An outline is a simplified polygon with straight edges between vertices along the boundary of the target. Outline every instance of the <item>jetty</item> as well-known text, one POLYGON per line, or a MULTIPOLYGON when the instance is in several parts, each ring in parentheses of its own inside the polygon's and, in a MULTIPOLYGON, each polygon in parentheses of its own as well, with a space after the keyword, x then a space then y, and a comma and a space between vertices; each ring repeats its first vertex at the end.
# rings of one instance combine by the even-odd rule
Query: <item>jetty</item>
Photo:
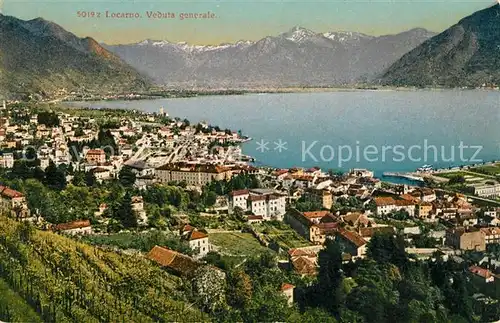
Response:
POLYGON ((424 180, 424 178, 420 176, 418 176, 413 173, 394 172, 384 172, 383 175, 385 177, 397 177, 415 181, 419 181, 423 182, 424 180))

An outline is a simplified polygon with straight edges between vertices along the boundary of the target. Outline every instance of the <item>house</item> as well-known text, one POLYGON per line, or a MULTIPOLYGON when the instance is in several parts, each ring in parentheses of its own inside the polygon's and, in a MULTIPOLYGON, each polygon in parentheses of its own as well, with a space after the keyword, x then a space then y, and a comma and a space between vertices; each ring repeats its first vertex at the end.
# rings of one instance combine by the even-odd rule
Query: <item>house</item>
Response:
POLYGON ((281 221, 285 213, 286 201, 286 195, 280 193, 273 190, 265 189, 253 189, 249 190, 241 190, 230 192, 228 200, 228 210, 229 214, 233 213, 236 206, 245 212, 250 212, 254 215, 261 216, 266 221, 275 219, 281 221))
POLYGON ((155 246, 149 252, 146 257, 151 260, 155 262, 161 266, 166 268, 178 275, 186 277, 193 277, 194 272, 202 265, 194 259, 188 256, 173 250, 169 249, 165 247, 155 246))
POLYGON ((92 234, 92 227, 89 220, 79 220, 70 222, 67 223, 59 224, 54 227, 54 231, 66 234, 73 235, 81 235, 92 234))
POLYGON ((375 223, 369 219, 368 218, 365 214, 358 213, 356 212, 352 212, 354 213, 349 213, 343 216, 342 217, 342 221, 346 223, 349 226, 357 228, 362 227, 366 227, 374 225, 375 223))
POLYGON ((204 164, 175 163, 173 164, 167 164, 160 167, 155 170, 155 175, 160 183, 166 183, 174 181, 177 182, 185 182, 189 185, 196 186, 203 186, 214 181, 230 180, 232 176, 232 172, 230 168, 223 166, 204 164))
POLYGON ((144 207, 143 197, 141 196, 132 196, 131 199, 132 210, 134 211, 137 216, 138 219, 138 223, 142 225, 146 225, 148 223, 148 219, 144 207))
POLYGON ((315 202, 320 203, 323 208, 328 209, 328 210, 332 208, 333 202, 333 197, 332 193, 327 190, 323 189, 312 189, 307 192, 306 191, 305 197, 310 199, 315 202))
POLYGON ((289 261, 290 266, 295 272, 303 277, 306 276, 313 276, 317 275, 317 255, 322 246, 318 246, 314 247, 293 248, 288 251, 289 261))
POLYGON ((500 243, 500 228, 494 227, 487 227, 485 228, 480 228, 480 232, 481 231, 484 233, 485 237, 485 243, 486 245, 491 244, 495 244, 500 243))
POLYGON ((339 219, 327 211, 301 212, 292 208, 285 214, 285 222, 289 224, 295 231, 308 240, 317 245, 322 245, 328 235, 333 235, 340 223, 339 219))
POLYGON ((477 281, 480 281, 484 283, 491 283, 495 281, 495 277, 489 270, 482 268, 478 266, 472 266, 468 268, 469 271, 477 281))
POLYGON ((14 164, 14 157, 12 153, 5 153, 1 156, 0 157, 0 167, 5 168, 13 168, 14 164))
POLYGON ((415 215, 415 209, 416 203, 413 201, 406 200, 402 199, 404 200, 397 200, 395 201, 396 209, 406 211, 410 217, 414 217, 415 215))
POLYGON ((420 198, 422 202, 432 202, 436 200, 437 198, 434 190, 427 188, 423 188, 419 190, 421 193, 420 198))
POLYGON ((94 164, 101 164, 106 162, 106 155, 104 151, 105 150, 99 149, 90 149, 92 150, 88 150, 85 156, 86 160, 87 163, 94 164))
POLYGON ((16 218, 24 218, 29 217, 30 211, 27 205, 25 197, 22 193, 5 186, 0 186, 0 212, 6 215, 16 218))
POLYGON ((290 209, 285 216, 285 222, 289 224, 295 231, 308 240, 316 244, 323 244, 325 237, 321 233, 321 231, 318 225, 319 219, 326 215, 326 213, 321 212, 320 217, 316 217, 317 213, 307 212, 309 213, 303 213, 295 209, 290 209))
POLYGON ((351 231, 346 230, 340 227, 335 234, 335 240, 340 243, 343 248, 343 252, 351 255, 353 259, 364 258, 366 251, 367 242, 358 233, 351 231))
POLYGON ((110 179, 111 179, 111 172, 109 169, 102 167, 95 167, 90 170, 94 176, 96 180, 100 183, 103 181, 110 179))
POLYGON ((351 176, 361 178, 373 178, 374 174, 374 172, 366 169, 351 169, 349 172, 349 176, 351 176))
POLYGON ((291 306, 293 305, 294 299, 294 290, 295 286, 291 284, 285 283, 283 283, 281 287, 281 290, 282 294, 286 297, 288 305, 291 306))
POLYGON ((262 216, 258 215, 248 215, 247 218, 247 223, 252 224, 258 224, 263 222, 264 220, 262 216))
POLYGON ((196 228, 189 225, 185 225, 181 230, 180 235, 181 233, 181 238, 187 241, 192 250, 196 252, 197 257, 201 258, 205 256, 211 249, 209 243, 209 239, 208 235, 202 232, 197 230, 196 228))
POLYGON ((474 188, 474 194, 480 197, 489 197, 491 198, 500 197, 500 184, 495 184, 491 185, 485 184, 475 185, 474 188))
POLYGON ((397 210, 396 201, 391 197, 376 197, 374 199, 376 206, 376 210, 377 214, 382 215, 388 214, 396 210, 397 210))
POLYGON ((357 229, 357 233, 366 241, 368 242, 375 234, 389 234, 393 235, 396 233, 396 229, 392 226, 375 226, 371 227, 362 227, 357 229))
POLYGON ((428 218, 431 214, 433 210, 433 205, 429 202, 422 202, 416 205, 416 216, 420 218, 428 218))
POLYGON ((484 251, 486 248, 485 234, 480 230, 475 228, 461 227, 456 227, 447 229, 446 234, 445 243, 449 246, 456 249, 465 250, 469 250, 484 251))
POLYGON ((229 213, 233 213, 231 212, 237 207, 243 211, 247 210, 248 198, 250 194, 249 190, 245 189, 246 190, 237 190, 230 192, 229 197, 229 213))

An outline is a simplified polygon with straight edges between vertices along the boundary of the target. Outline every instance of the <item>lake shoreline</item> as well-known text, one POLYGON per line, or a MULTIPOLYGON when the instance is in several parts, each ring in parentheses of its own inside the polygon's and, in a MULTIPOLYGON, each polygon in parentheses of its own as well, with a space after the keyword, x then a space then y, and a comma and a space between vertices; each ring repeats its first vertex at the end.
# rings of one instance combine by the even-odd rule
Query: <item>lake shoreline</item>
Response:
POLYGON ((276 94, 323 93, 346 92, 428 92, 457 91, 461 92, 472 91, 500 92, 500 89, 484 88, 448 88, 428 87, 424 88, 412 87, 385 87, 295 87, 273 88, 245 88, 223 89, 216 89, 210 90, 206 89, 194 90, 187 90, 175 89, 165 90, 163 94, 154 95, 152 94, 141 94, 140 97, 127 98, 123 96, 116 98, 95 98, 78 100, 74 99, 67 100, 61 99, 51 100, 51 102, 60 102, 64 103, 79 102, 95 102, 126 101, 137 101, 167 99, 185 99, 202 97, 207 96, 234 96, 276 94))

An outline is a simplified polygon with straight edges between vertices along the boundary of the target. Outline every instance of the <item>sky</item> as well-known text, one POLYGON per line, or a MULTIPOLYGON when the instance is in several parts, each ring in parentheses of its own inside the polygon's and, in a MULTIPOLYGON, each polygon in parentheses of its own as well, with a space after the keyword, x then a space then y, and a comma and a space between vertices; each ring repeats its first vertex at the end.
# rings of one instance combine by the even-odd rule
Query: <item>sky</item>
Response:
POLYGON ((199 45, 230 43, 240 40, 257 40, 267 36, 274 36, 287 31, 295 26, 299 26, 318 32, 351 31, 374 35, 394 34, 417 27, 422 27, 432 31, 441 32, 464 17, 494 4, 497 0, 324 0, 198 0, 188 0, 182 1, 162 0, 0 0, 0 10, 5 15, 10 15, 26 20, 40 17, 54 22, 81 37, 89 36, 108 44, 122 44, 139 42, 146 39, 163 40, 174 42, 186 42, 199 45), (157 12, 170 13, 170 18, 163 19, 148 17, 148 12, 157 12), (181 19, 181 14, 196 14, 204 13, 211 18, 181 19), (122 17, 127 12, 135 17, 129 18, 122 17))

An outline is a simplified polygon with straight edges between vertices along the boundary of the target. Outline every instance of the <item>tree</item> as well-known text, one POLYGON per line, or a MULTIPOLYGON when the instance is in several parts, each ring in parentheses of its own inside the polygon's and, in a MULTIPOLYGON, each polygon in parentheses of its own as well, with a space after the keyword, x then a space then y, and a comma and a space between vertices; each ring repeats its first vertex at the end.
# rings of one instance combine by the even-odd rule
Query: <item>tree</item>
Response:
POLYGON ((193 291, 196 298, 202 308, 208 312, 213 313, 222 308, 226 305, 226 281, 224 272, 214 267, 206 266, 202 266, 195 271, 193 281, 193 291))
POLYGON ((51 161, 50 160, 49 166, 46 168, 45 173, 45 183, 49 188, 60 191, 64 189, 67 185, 65 172, 62 167, 58 167, 51 161))
POLYGON ((85 173, 81 171, 76 171, 78 172, 75 172, 72 180, 71 183, 76 186, 85 186, 86 184, 86 175, 85 173))
POLYGON ((85 184, 90 187, 95 185, 97 183, 97 179, 96 179, 95 175, 91 169, 90 171, 86 172, 85 175, 85 184))
POLYGON ((243 271, 241 270, 229 271, 227 281, 228 285, 227 295, 228 303, 232 306, 239 308, 243 308, 248 306, 251 301, 253 291, 252 282, 249 275, 248 275, 243 271))
POLYGON ((37 120, 38 124, 42 124, 48 127, 52 127, 59 126, 60 121, 56 113, 52 112, 44 111, 43 112, 39 112, 37 115, 37 120))
POLYGON ((122 185, 126 187, 132 187, 134 184, 136 180, 136 175, 132 168, 128 166, 123 166, 119 173, 119 180, 122 185))
POLYGON ((327 239, 325 243, 325 248, 320 251, 318 255, 319 272, 318 273, 318 292, 322 295, 321 300, 324 306, 329 312, 338 314, 341 310, 341 303, 343 303, 342 283, 343 279, 342 268, 342 252, 338 243, 331 239, 327 239))
POLYGON ((127 192, 121 201, 117 208, 116 212, 114 213, 114 217, 120 221, 122 225, 126 228, 134 228, 138 226, 138 220, 136 212, 132 208, 132 201, 130 192, 127 192))
POLYGON ((204 203, 204 205, 208 207, 212 206, 216 203, 217 199, 217 195, 215 192, 211 191, 204 190, 202 196, 204 203))
POLYGON ((387 233, 376 233, 368 243, 367 256, 381 264, 390 263, 402 268, 408 263, 407 255, 405 251, 405 245, 404 240, 402 236, 395 236, 391 234, 387 233))
POLYGON ((451 176, 448 183, 452 185, 455 184, 464 184, 466 181, 465 177, 462 175, 454 175, 452 176, 451 176))

